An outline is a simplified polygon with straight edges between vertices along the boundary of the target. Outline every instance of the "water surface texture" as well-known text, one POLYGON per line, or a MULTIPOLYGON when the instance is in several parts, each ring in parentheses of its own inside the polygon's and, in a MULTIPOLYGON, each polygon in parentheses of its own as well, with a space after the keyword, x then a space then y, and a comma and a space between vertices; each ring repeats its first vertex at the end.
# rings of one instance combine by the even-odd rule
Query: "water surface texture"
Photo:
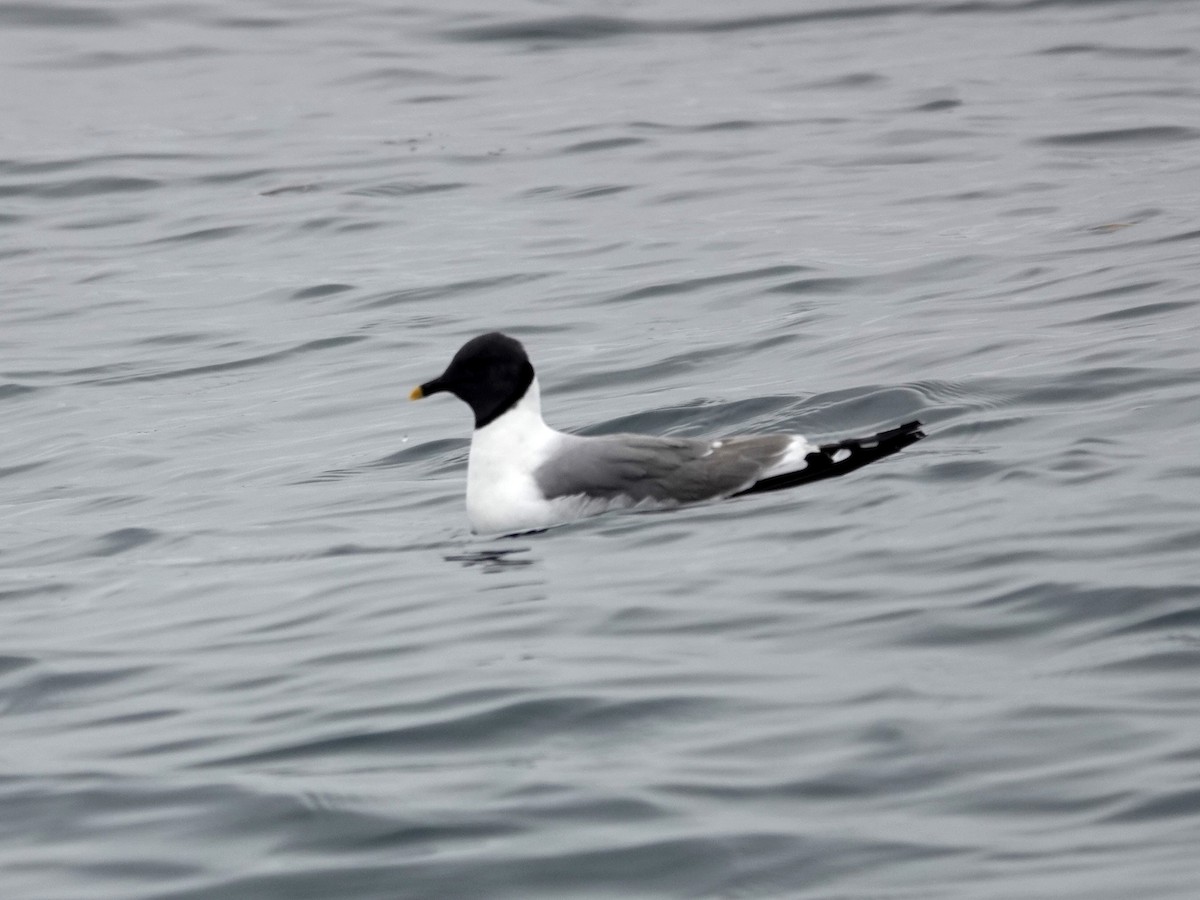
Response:
POLYGON ((836 898, 840 900, 1195 899, 1200 877, 1200 8, 1180 2, 572 2, 32 2, 0 2, 0 888, 4 900, 263 898, 836 898), (465 338, 496 327, 521 337, 540 368, 548 421, 567 430, 709 434, 789 428, 826 440, 922 418, 930 439, 842 480, 678 512, 612 516, 517 539, 473 539, 462 508, 469 413, 445 396, 410 405, 408 389, 438 373, 465 338))

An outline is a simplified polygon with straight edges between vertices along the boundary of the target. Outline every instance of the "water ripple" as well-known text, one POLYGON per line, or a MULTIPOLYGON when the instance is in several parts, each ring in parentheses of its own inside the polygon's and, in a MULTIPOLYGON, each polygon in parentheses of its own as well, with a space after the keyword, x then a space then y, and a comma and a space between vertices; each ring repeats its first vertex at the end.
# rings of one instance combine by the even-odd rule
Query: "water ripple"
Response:
POLYGON ((190 898, 313 897, 871 897, 919 900, 1193 898, 1197 881, 1200 526, 1195 512, 1200 372, 1194 116, 1200 73, 1189 4, 1028 0, 550 8, 533 2, 489 9, 357 0, 336 7, 64 3, 0 2, 4 103, 0 428, 0 700, 4 713, 0 856, 4 897, 190 898), (534 355, 551 423, 582 433, 638 431, 686 435, 795 430, 823 440, 923 419, 929 439, 858 473, 796 491, 675 510, 604 517, 512 539, 470 536, 463 507, 470 414, 455 401, 405 402, 468 337, 497 327, 518 334, 534 355))

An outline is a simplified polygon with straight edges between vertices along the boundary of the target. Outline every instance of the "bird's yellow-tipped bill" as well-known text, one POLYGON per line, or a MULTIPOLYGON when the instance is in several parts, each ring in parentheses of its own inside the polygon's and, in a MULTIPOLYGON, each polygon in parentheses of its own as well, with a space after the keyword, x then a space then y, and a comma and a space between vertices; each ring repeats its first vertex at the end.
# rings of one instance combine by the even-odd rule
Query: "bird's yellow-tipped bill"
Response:
POLYGON ((421 387, 417 386, 411 391, 410 396, 410 400, 414 401, 422 399, 425 395, 421 387))

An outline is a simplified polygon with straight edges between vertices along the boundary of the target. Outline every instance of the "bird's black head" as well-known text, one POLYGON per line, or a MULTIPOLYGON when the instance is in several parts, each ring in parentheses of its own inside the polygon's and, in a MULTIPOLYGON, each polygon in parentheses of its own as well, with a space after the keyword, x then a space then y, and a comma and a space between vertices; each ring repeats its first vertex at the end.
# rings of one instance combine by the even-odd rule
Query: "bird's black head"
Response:
POLYGON ((455 355, 442 375, 414 389, 410 396, 414 400, 440 392, 450 392, 468 404, 474 413, 476 429, 484 427, 516 404, 525 394, 534 377, 534 370, 520 342, 499 332, 492 332, 470 339, 455 355))

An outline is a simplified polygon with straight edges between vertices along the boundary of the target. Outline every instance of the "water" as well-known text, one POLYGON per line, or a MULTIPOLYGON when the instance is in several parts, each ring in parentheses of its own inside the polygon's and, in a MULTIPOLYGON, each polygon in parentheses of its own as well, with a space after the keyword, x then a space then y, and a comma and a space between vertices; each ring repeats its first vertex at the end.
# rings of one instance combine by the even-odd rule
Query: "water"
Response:
POLYGON ((1197 523, 1200 349, 1200 17, 1191 2, 601 4, 111 3, 0 3, 0 261, 0 711, 0 892, 6 898, 407 898, 412 897, 1193 898, 1200 880, 1200 527, 1197 523), (931 438, 846 480, 665 514, 617 515, 514 540, 473 539, 462 506, 468 411, 447 398, 405 402, 469 336, 498 326, 523 338, 540 370, 549 422, 568 429, 700 434, 790 428, 826 439, 922 418, 931 438))

